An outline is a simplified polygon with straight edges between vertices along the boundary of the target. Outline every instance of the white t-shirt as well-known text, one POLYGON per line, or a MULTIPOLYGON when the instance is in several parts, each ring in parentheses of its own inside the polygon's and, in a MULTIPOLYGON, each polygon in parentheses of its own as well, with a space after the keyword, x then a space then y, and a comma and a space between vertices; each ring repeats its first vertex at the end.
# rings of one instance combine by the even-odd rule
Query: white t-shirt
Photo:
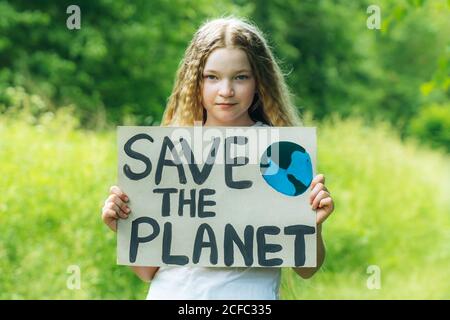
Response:
MULTIPOLYGON (((229 268, 221 267, 188 267, 170 266, 160 268, 151 282, 147 298, 153 300, 193 300, 197 299, 224 300, 275 300, 279 298, 279 291, 281 272, 281 268, 267 268, 257 267, 249 268, 243 267, 239 268, 233 267, 229 268)), ((267 126, 258 121, 252 126, 267 126)))

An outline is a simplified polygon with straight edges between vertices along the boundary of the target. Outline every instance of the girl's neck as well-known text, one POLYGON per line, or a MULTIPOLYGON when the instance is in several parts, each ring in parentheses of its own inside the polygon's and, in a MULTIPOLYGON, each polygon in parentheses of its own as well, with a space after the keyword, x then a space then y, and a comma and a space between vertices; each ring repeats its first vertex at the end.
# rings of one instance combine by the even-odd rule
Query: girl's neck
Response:
POLYGON ((251 126, 255 124, 255 120, 254 122, 250 117, 248 118, 244 118, 244 119, 231 122, 224 122, 218 121, 214 119, 207 118, 206 122, 205 122, 204 126, 227 126, 231 127, 236 126, 251 126))

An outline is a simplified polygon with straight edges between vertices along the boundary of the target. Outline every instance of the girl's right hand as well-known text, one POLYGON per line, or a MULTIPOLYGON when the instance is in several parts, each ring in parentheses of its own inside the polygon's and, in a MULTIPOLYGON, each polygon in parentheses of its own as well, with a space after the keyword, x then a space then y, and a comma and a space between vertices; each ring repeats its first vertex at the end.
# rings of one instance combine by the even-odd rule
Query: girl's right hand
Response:
POLYGON ((123 219, 127 219, 131 211, 126 204, 129 200, 128 196, 122 192, 120 188, 116 186, 112 186, 110 189, 110 195, 106 200, 103 208, 102 209, 102 220, 109 228, 115 232, 117 231, 117 222, 119 218, 123 219))

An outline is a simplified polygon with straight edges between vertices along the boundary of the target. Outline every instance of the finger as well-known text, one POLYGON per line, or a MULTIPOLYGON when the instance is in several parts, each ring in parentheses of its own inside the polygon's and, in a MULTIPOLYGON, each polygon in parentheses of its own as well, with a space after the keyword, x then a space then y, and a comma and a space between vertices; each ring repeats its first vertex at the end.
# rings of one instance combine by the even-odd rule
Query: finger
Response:
POLYGON ((121 210, 124 214, 128 215, 131 211, 129 207, 115 194, 113 194, 109 196, 110 200, 110 201, 115 203, 121 210))
POLYGON ((105 223, 111 230, 116 231, 117 229, 117 221, 118 219, 115 211, 111 209, 108 209, 103 212, 103 220, 105 223))
POLYGON ((129 199, 127 195, 117 186, 112 186, 110 189, 110 194, 115 194, 120 197, 123 201, 128 202, 129 199))
POLYGON ((118 205, 114 203, 114 209, 119 217, 123 219, 129 218, 128 217, 128 215, 126 213, 122 211, 118 205))
POLYGON ((330 197, 329 193, 323 190, 321 190, 314 199, 312 205, 312 209, 315 210, 316 210, 318 206, 320 201, 325 198, 328 197, 330 197))
POLYGON ((332 213, 334 206, 333 202, 330 196, 326 198, 321 200, 320 204, 321 208, 330 207, 326 210, 320 210, 318 213, 316 218, 317 224, 320 224, 324 222, 329 216, 332 213))
POLYGON ((333 199, 329 196, 323 199, 319 202, 318 208, 322 208, 329 207, 330 211, 331 212, 332 212, 334 208, 334 204, 333 199))
POLYGON ((112 220, 108 223, 107 224, 107 225, 112 231, 117 232, 117 220, 112 220))
POLYGON ((318 174, 318 176, 317 174, 313 180, 312 180, 310 188, 312 190, 315 186, 316 184, 320 183, 325 184, 325 178, 323 174, 318 174))
POLYGON ((108 204, 108 208, 114 210, 116 213, 116 215, 119 219, 119 217, 125 219, 128 217, 127 214, 126 214, 121 210, 117 204, 113 202, 109 202, 108 204))
POLYGON ((321 190, 323 190, 327 191, 325 187, 322 183, 318 183, 311 192, 309 197, 309 201, 311 205, 313 201, 317 195, 321 190))
POLYGON ((108 208, 103 210, 102 217, 103 221, 107 223, 108 222, 111 220, 117 220, 118 218, 116 213, 117 212, 112 209, 110 209, 108 208))

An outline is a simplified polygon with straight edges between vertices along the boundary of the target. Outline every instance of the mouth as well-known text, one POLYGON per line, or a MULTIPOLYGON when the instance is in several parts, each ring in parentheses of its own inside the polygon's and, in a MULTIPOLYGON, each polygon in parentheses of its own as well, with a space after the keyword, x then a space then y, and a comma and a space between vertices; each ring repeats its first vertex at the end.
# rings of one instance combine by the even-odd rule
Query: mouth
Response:
POLYGON ((216 103, 216 106, 223 108, 229 108, 237 104, 238 103, 216 103))

